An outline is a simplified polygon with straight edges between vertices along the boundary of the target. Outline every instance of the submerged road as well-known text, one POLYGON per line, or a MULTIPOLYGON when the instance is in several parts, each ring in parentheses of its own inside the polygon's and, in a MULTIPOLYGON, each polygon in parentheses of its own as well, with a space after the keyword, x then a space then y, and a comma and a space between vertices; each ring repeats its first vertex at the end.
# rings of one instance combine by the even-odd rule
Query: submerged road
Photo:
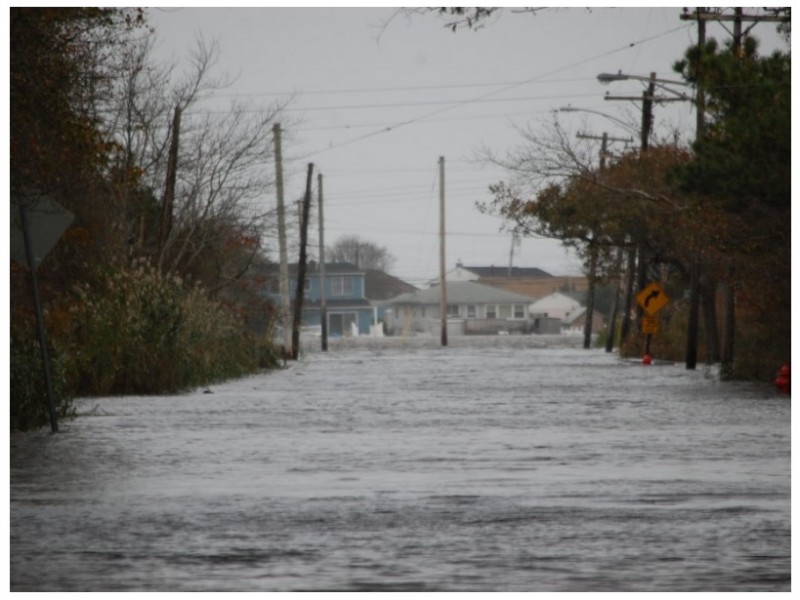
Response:
POLYGON ((376 343, 324 353, 312 352, 285 369, 178 396, 87 399, 79 401, 80 418, 62 423, 60 434, 43 431, 11 434, 10 479, 10 591, 697 591, 790 591, 790 400, 766 385, 720 383, 702 369, 687 372, 682 365, 642 366, 599 351, 538 345, 531 337, 460 340, 445 349, 432 344, 376 343))

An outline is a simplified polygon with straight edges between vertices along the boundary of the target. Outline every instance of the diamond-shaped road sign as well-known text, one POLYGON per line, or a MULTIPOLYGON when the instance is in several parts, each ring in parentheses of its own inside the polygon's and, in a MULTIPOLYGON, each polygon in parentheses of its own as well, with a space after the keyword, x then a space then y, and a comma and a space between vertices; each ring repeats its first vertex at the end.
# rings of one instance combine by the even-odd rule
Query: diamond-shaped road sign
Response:
MULTIPOLYGON (((74 219, 74 215, 48 196, 39 195, 26 203, 29 234, 35 268, 37 268, 44 258, 50 252, 74 219)), ((27 266, 27 261, 21 211, 21 206, 12 201, 10 226, 11 240, 11 259, 27 266)))
POLYGON ((669 299, 663 289, 658 283, 652 282, 639 292, 636 297, 637 301, 647 315, 652 316, 656 314, 668 304, 669 299))

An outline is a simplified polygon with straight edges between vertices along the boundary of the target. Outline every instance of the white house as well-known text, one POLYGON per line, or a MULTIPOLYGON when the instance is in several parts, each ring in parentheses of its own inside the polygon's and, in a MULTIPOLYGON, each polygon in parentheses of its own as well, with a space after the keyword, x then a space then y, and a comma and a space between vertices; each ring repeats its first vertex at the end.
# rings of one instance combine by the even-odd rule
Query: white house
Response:
POLYGON ((529 312, 532 317, 541 317, 554 318, 563 320, 572 312, 581 307, 581 303, 575 298, 567 294, 559 292, 555 292, 536 301, 529 305, 529 312))
MULTIPOLYGON (((501 332, 522 331, 528 332, 531 324, 528 313, 528 307, 533 299, 531 297, 480 284, 470 281, 455 281, 446 283, 448 332, 461 333, 489 334, 501 332)), ((386 302, 385 307, 386 324, 390 331, 396 334, 415 332, 425 332, 434 333, 440 329, 440 304, 441 294, 439 285, 427 289, 401 295, 386 302)))

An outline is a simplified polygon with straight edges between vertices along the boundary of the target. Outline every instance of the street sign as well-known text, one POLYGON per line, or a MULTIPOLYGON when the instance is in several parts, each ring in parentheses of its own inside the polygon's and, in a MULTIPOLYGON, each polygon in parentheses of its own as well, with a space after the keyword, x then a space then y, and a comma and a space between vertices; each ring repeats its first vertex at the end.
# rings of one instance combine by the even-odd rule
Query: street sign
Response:
MULTIPOLYGON (((44 258, 52 249, 72 222, 74 218, 73 214, 49 197, 44 195, 40 195, 28 200, 26 207, 28 213, 29 239, 31 246, 31 252, 34 263, 33 268, 37 268, 44 258)), ((21 264, 28 265, 20 205, 12 200, 10 229, 11 239, 11 258, 21 264)))
POLYGON ((663 289, 658 283, 652 282, 639 292, 636 297, 637 301, 642 308, 645 314, 651 316, 655 315, 669 303, 669 299, 663 289))
POLYGON ((641 320, 641 332, 645 334, 656 334, 658 331, 658 320, 656 317, 648 316, 643 316, 641 320))

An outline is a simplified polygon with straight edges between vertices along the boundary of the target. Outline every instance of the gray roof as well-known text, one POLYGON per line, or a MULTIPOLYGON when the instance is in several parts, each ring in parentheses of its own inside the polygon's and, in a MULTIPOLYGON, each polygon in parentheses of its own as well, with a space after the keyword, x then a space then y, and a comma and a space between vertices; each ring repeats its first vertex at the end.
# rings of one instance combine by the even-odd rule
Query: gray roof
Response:
POLYGON ((480 277, 499 277, 522 278, 550 278, 554 276, 538 268, 518 267, 512 267, 509 274, 509 267, 497 266, 463 266, 464 269, 474 273, 480 277))
POLYGON ((365 273, 365 297, 372 301, 383 301, 397 296, 404 293, 412 293, 416 291, 416 287, 395 277, 381 271, 373 270, 367 270, 365 273))
POLYGON ((567 325, 570 325, 580 317, 586 313, 587 307, 582 306, 569 313, 561 322, 567 325))
MULTIPOLYGON (((532 297, 507 291, 502 289, 477 283, 472 281, 459 281, 446 283, 447 304, 477 304, 500 303, 521 303, 528 304, 536 300, 532 297)), ((413 293, 406 293, 387 301, 388 304, 411 304, 424 305, 437 304, 440 300, 440 288, 439 285, 413 293)))

